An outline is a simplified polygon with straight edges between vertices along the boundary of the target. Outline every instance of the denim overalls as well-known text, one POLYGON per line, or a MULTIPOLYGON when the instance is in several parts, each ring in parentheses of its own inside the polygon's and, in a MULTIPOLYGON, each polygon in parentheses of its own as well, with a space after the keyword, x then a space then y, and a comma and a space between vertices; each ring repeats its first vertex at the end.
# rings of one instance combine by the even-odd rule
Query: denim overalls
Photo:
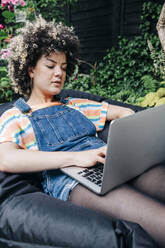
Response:
MULTIPOLYGON (((30 119, 34 132, 39 151, 80 151, 99 148, 105 145, 103 141, 96 137, 96 128, 94 124, 88 119, 79 111, 65 105, 65 104, 43 108, 32 112, 30 106, 24 101, 25 100, 21 98, 16 101, 15 106, 30 119)), ((78 183, 77 181, 68 176, 64 174, 58 169, 54 170, 46 171, 43 172, 43 180, 42 185, 45 192, 46 193, 63 200, 67 200, 70 192, 78 183)))

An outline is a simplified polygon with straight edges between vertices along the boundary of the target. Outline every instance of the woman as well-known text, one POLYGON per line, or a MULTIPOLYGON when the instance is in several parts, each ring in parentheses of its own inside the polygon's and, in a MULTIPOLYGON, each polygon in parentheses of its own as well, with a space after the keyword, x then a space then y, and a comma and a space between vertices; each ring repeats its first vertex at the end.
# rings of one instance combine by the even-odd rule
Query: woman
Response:
POLYGON ((19 99, 16 103, 14 108, 5 112, 1 118, 0 141, 1 171, 13 173, 43 171, 43 187, 45 192, 57 198, 70 201, 79 205, 100 211, 114 218, 119 218, 139 223, 153 238, 161 244, 165 245, 165 240, 163 232, 165 225, 163 218, 165 216, 164 199, 164 189, 159 179, 160 176, 164 177, 164 167, 159 166, 151 170, 132 182, 128 185, 124 185, 108 193, 102 197, 96 195, 77 183, 78 182, 63 174, 57 169, 72 165, 85 167, 89 167, 93 165, 98 161, 104 163, 106 148, 105 144, 95 136, 97 130, 101 130, 104 126, 105 121, 123 117, 132 114, 132 110, 103 103, 98 103, 86 100, 70 98, 61 101, 58 96, 64 85, 66 75, 70 75, 73 72, 76 62, 75 58, 78 50, 78 40, 72 29, 61 24, 55 25, 52 23, 48 23, 40 17, 35 23, 28 22, 19 35, 12 39, 10 46, 11 51, 11 55, 9 59, 9 74, 12 80, 14 88, 20 93, 29 98, 26 103, 23 99, 19 99), (152 187, 154 177, 156 179, 152 187), (93 120, 93 116, 98 117, 93 120), (160 213, 156 217, 155 213, 160 213), (155 200, 149 197, 155 197, 155 200))

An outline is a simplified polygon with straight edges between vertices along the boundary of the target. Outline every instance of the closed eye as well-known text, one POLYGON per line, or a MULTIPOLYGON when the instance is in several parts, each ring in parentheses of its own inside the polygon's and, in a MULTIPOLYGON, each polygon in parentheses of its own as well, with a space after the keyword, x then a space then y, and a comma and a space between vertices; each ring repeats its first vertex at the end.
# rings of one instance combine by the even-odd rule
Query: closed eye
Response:
POLYGON ((54 65, 52 66, 47 65, 47 66, 49 69, 53 69, 54 67, 54 65))
MULTIPOLYGON (((46 64, 47 68, 52 69, 57 65, 47 65, 46 64)), ((65 73, 67 69, 67 66, 63 66, 65 67, 61 67, 61 71, 62 69, 65 73)))

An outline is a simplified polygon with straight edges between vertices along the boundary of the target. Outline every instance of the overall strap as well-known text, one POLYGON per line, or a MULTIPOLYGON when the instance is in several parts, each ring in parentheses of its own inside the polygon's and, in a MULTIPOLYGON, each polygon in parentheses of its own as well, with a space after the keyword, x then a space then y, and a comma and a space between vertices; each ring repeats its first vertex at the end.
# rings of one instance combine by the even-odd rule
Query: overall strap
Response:
POLYGON ((31 108, 26 102, 23 98, 19 98, 14 104, 14 106, 18 108, 22 113, 27 113, 31 111, 31 108))
POLYGON ((67 104, 68 103, 68 99, 66 97, 58 95, 55 95, 53 98, 54 101, 58 101, 62 103, 63 104, 67 104))

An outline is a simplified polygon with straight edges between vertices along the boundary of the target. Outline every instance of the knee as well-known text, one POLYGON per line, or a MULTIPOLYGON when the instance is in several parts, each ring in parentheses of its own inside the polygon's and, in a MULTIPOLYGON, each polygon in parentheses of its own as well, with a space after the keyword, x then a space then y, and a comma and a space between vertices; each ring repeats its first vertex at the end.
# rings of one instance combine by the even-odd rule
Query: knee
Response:
POLYGON ((149 195, 158 199, 164 200, 165 198, 165 165, 159 165, 150 169, 144 173, 133 180, 131 181, 131 185, 138 190, 149 195))

